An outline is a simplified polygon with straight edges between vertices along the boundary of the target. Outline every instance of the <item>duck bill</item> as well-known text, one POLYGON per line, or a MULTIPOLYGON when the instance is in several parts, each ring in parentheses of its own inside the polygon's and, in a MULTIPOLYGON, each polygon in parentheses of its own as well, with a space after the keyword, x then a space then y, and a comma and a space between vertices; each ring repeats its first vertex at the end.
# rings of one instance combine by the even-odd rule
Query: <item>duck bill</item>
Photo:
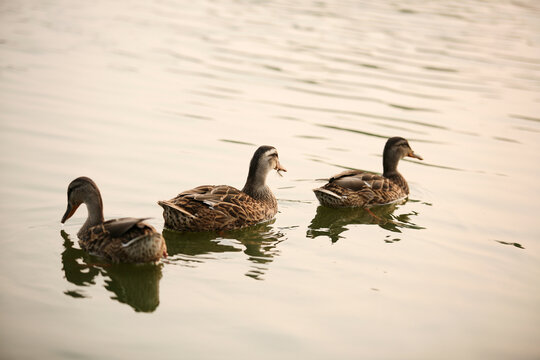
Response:
POLYGON ((68 205, 66 211, 61 220, 61 223, 65 223, 65 221, 69 219, 75 212, 77 209, 79 205, 73 206, 72 205, 68 203, 68 205))
POLYGON ((420 160, 424 160, 423 159, 420 155, 416 154, 412 151, 408 154, 407 155, 408 157, 415 158, 420 160))
POLYGON ((284 176, 280 173, 283 172, 287 172, 287 170, 282 166, 281 165, 278 160, 276 163, 276 164, 275 168, 274 168, 280 176, 284 176))

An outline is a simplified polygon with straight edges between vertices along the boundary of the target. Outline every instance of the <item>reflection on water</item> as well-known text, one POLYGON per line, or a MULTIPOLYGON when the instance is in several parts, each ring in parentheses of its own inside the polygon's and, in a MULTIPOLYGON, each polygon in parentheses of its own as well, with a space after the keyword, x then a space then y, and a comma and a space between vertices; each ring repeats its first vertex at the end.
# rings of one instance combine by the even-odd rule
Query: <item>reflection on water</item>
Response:
MULTIPOLYGON (((113 299, 129 305, 137 312, 153 312, 159 306, 159 282, 162 276, 161 265, 157 264, 121 264, 95 263, 98 258, 88 255, 85 251, 73 247, 73 243, 66 232, 62 230, 61 235, 64 240, 64 249, 62 256, 63 269, 67 281, 79 287, 85 287, 97 284, 94 279, 101 274, 105 279, 105 288, 114 294, 113 299)), ((86 298, 82 288, 75 290, 68 290, 63 293, 75 298, 86 298)))
POLYGON ((170 261, 178 262, 185 266, 195 266, 199 263, 214 259, 216 254, 243 251, 250 263, 250 268, 245 275, 261 281, 268 268, 268 266, 279 253, 277 246, 284 238, 284 234, 271 227, 274 220, 245 229, 219 233, 213 232, 179 232, 167 229, 163 229, 163 236, 166 241, 170 261))
POLYGON ((526 249, 520 243, 514 242, 509 242, 498 240, 494 240, 497 242, 504 245, 508 245, 513 246, 520 249, 526 249))
MULTIPOLYGON (((376 216, 374 216, 362 208, 341 208, 335 209, 322 206, 318 206, 315 217, 312 220, 307 230, 306 237, 315 238, 319 236, 328 236, 331 240, 333 244, 344 236, 340 235, 349 229, 348 225, 355 224, 374 224, 395 233, 401 233, 401 228, 420 229, 424 228, 412 222, 411 218, 419 214, 415 211, 399 214, 394 214, 398 209, 400 204, 395 203, 382 206, 374 207, 369 210, 376 216)), ((398 238, 390 238, 389 234, 384 242, 395 242, 401 240, 398 238)))

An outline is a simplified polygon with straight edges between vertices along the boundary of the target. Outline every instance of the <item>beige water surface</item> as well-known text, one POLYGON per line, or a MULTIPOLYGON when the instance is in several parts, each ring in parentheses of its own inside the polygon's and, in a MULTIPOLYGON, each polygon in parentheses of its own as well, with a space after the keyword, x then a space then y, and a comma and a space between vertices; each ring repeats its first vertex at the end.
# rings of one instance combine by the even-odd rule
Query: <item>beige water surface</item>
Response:
POLYGON ((184 1, 180 0, 114 1, 21 0, 0 2, 0 151, 1 283, 0 355, 6 359, 217 359, 533 359, 540 358, 540 232, 538 227, 540 184, 540 7, 536 1, 184 1), (156 229, 163 230, 161 210, 155 202, 201 184, 228 184, 242 188, 253 151, 261 144, 275 145, 287 172, 283 178, 271 173, 268 180, 281 209, 273 221, 242 231, 218 234, 179 234, 164 230, 170 257, 159 266, 110 265, 81 251, 75 235, 87 216, 83 206, 63 228, 59 222, 66 205, 66 187, 75 176, 91 176, 102 189, 106 217, 149 216, 156 229), (412 190, 407 203, 376 209, 380 222, 362 210, 331 210, 319 207, 311 189, 324 183, 320 180, 350 167, 382 172, 382 149, 388 136, 404 136, 425 161, 401 161, 400 168, 412 190))

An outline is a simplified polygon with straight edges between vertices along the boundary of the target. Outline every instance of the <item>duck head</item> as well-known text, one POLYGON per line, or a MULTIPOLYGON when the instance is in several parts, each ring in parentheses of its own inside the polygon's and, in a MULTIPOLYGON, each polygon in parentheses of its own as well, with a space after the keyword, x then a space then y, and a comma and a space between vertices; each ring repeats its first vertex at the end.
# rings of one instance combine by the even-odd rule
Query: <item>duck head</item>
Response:
POLYGON ((409 157, 424 160, 420 155, 414 153, 407 140, 401 137, 392 137, 387 140, 384 150, 383 155, 383 162, 384 174, 389 174, 389 173, 397 171, 397 165, 399 161, 405 157, 409 157))
POLYGON ((102 212, 103 206, 101 196, 98 188, 94 181, 87 177, 78 177, 69 184, 67 191, 67 199, 68 201, 67 208, 61 220, 61 223, 65 223, 75 212, 82 203, 86 204, 88 208, 89 216, 99 220, 103 221, 103 216, 102 212))
POLYGON ((266 184, 266 180, 268 173, 272 170, 276 170, 281 177, 281 172, 286 172, 287 170, 280 164, 277 150, 271 146, 263 145, 256 150, 250 162, 249 173, 243 191, 256 198, 271 197, 271 193, 266 184))
POLYGON ((254 154, 251 160, 250 165, 249 176, 265 176, 272 170, 276 170, 280 176, 282 176, 281 172, 286 172, 287 170, 280 164, 277 150, 271 146, 263 145, 258 148, 254 154))

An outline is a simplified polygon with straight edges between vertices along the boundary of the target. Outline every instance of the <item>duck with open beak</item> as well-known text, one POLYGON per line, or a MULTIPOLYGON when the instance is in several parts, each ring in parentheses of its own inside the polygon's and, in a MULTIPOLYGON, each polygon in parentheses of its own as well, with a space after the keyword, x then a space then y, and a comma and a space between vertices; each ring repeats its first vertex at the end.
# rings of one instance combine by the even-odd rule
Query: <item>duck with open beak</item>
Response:
POLYGON ((287 171, 280 163, 277 151, 273 146, 260 146, 255 152, 251 160, 246 182, 242 190, 226 185, 204 185, 183 192, 173 199, 157 202, 164 210, 165 226, 170 229, 181 231, 215 231, 236 229, 254 225, 263 221, 269 220, 277 214, 277 200, 266 183, 267 174, 274 169, 280 176, 287 171))

